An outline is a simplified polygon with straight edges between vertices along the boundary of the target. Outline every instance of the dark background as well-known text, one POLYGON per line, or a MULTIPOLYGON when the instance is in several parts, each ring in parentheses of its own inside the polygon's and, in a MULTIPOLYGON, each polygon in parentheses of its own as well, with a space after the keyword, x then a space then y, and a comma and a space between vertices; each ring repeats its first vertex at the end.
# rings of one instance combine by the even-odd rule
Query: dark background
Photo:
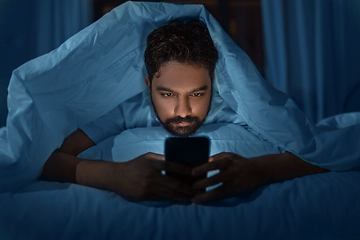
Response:
MULTIPOLYGON (((202 4, 214 17, 221 25, 223 28, 242 49, 248 54, 262 74, 264 70, 264 55, 263 46, 262 25, 260 0, 173 0, 171 1, 150 1, 153 2, 167 2, 183 4, 202 4)), ((127 1, 122 0, 94 0, 94 20, 96 20, 115 7, 127 1)))
MULTIPOLYGON (((50 0, 0 0, 0 127, 6 126, 7 108, 7 88, 11 77, 12 71, 28 61, 54 49, 67 39, 83 28, 95 21, 115 7, 127 1, 113 0, 61 0, 61 2, 50 0), (85 4, 91 17, 84 23, 80 26, 73 26, 71 19, 74 15, 72 8, 66 7, 77 4, 85 4), (56 15, 59 9, 66 12, 61 15, 67 17, 57 17, 56 15), (63 21, 64 24, 56 27, 56 21, 63 21), (45 47, 43 43, 49 43, 45 47)), ((174 0, 172 1, 162 1, 183 4, 203 4, 207 10, 211 13, 239 46, 248 54, 262 74, 264 71, 264 58, 260 0, 174 0)))

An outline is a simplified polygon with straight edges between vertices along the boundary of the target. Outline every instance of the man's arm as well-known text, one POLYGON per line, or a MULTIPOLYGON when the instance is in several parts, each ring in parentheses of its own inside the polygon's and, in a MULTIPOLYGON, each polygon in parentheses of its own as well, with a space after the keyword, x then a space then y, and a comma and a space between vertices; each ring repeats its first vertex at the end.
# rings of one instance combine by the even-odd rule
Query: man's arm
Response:
POLYGON ((221 171, 212 177, 200 180, 194 184, 194 189, 204 189, 215 184, 222 183, 222 185, 212 191, 203 193, 196 196, 193 201, 200 203, 209 201, 238 194, 246 195, 260 187, 268 184, 294 178, 317 173, 327 172, 329 171, 306 162, 293 154, 286 152, 288 153, 269 155, 248 159, 232 153, 221 153, 210 158, 208 163, 196 168, 192 171, 193 176, 200 176, 209 171, 218 169, 221 171))
POLYGON ((178 201, 190 201, 194 191, 191 187, 181 182, 166 175, 161 174, 162 170, 179 174, 190 174, 191 170, 184 166, 164 161, 164 156, 151 153, 145 154, 128 162, 121 163, 104 161, 98 161, 83 159, 76 157, 79 153, 96 144, 81 130, 79 129, 67 137, 62 145, 58 150, 54 151, 45 164, 41 178, 45 180, 52 181, 75 183, 96 188, 112 191, 129 200, 136 201, 156 199, 160 198, 178 201))
POLYGON ((76 170, 79 163, 87 160, 81 159, 76 157, 78 154, 95 145, 95 144, 82 130, 78 129, 75 131, 66 138, 60 148, 55 150, 48 159, 44 166, 41 178, 45 180, 62 182, 77 183, 76 178, 76 170))

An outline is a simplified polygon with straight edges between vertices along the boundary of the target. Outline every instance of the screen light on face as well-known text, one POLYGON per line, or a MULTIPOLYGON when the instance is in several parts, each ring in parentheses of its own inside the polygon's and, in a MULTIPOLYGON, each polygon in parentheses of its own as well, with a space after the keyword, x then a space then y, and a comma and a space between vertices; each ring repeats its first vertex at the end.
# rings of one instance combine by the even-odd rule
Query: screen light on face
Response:
POLYGON ((154 109, 161 123, 165 129, 173 135, 184 136, 194 134, 204 121, 210 109, 212 83, 208 70, 202 67, 172 61, 165 64, 161 67, 158 75, 154 76, 152 83, 147 77, 146 82, 149 88, 154 109))
POLYGON ((184 118, 183 118, 179 116, 178 117, 170 118, 165 121, 166 122, 161 122, 164 128, 169 132, 174 135, 181 136, 193 135, 202 124, 205 119, 202 122, 197 116, 193 117, 188 116, 184 118))

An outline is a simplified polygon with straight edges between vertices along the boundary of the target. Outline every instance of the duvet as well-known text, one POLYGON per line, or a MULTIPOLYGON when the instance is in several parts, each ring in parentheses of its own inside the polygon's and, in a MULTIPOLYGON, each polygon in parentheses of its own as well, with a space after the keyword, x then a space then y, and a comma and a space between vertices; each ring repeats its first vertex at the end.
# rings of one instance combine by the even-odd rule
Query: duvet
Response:
MULTIPOLYGON (((28 62, 14 71, 9 86, 8 104, 9 112, 6 127, 0 128, 0 239, 356 239, 360 237, 360 203, 360 149, 360 113, 352 113, 335 116, 314 124, 302 113, 288 96, 272 88, 260 75, 247 56, 231 40, 207 11, 201 5, 178 5, 162 3, 127 2, 69 39, 56 50, 28 62), (169 202, 152 202, 132 203, 111 192, 70 184, 38 181, 43 165, 52 151, 60 145, 66 136, 79 127, 105 114, 119 104, 145 91, 146 86, 143 80, 146 75, 143 57, 146 35, 154 29, 174 19, 200 17, 206 22, 220 54, 215 77, 213 103, 230 109, 237 114, 228 121, 211 122, 212 115, 196 134, 209 137, 211 141, 211 155, 225 151, 234 152, 245 157, 251 157, 288 151, 311 163, 332 170, 327 173, 308 176, 265 186, 246 197, 239 196, 205 205, 180 205, 169 202)), ((164 139, 170 135, 160 127, 129 129, 105 140, 82 153, 81 157, 114 161, 126 161, 147 152, 164 153, 164 139)))

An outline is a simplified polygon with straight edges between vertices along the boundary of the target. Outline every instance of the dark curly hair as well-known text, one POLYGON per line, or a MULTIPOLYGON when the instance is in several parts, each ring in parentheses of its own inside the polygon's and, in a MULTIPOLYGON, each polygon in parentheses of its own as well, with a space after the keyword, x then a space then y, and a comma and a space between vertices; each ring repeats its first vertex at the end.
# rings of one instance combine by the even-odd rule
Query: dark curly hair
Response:
POLYGON ((195 65, 208 69, 210 77, 213 81, 215 68, 218 57, 218 52, 213 42, 205 23, 198 19, 193 19, 184 21, 176 20, 162 27, 156 29, 147 36, 147 47, 145 51, 145 62, 148 74, 151 81, 156 73, 158 73, 161 66, 167 62, 174 61, 195 65))

